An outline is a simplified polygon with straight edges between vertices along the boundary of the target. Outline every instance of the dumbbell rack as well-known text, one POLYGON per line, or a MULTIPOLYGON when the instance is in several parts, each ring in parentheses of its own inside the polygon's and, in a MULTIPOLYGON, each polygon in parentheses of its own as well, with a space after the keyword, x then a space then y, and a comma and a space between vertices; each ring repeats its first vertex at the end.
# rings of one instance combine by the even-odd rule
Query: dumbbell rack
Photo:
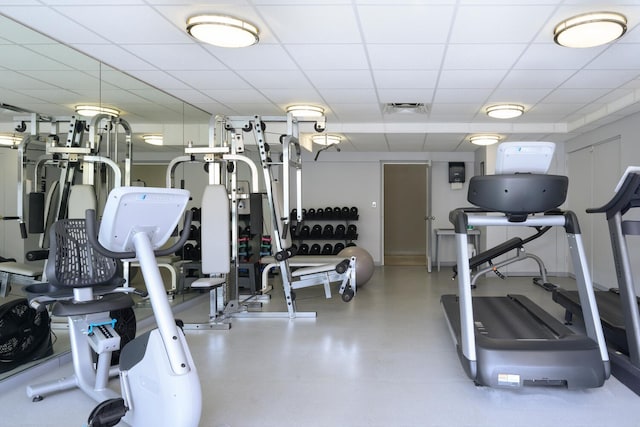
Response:
MULTIPOLYGON (((358 239, 357 225, 352 222, 359 220, 358 208, 354 207, 328 207, 315 209, 303 209, 303 222, 292 221, 290 229, 292 238, 296 243, 295 245, 299 255, 335 255, 346 246, 354 245, 354 241, 358 239), (311 246, 304 241, 315 241, 311 246), (335 245, 327 242, 338 241, 335 245)), ((297 218, 297 213, 295 209, 291 212, 290 218, 297 218)))

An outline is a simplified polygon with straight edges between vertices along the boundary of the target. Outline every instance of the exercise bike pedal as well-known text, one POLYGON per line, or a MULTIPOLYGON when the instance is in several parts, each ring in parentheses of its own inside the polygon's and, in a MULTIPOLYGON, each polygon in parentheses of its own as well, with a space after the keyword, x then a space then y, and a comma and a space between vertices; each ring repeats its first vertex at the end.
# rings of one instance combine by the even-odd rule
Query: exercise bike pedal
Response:
POLYGON ((121 419, 126 413, 127 409, 122 398, 114 398, 102 402, 94 408, 89 417, 87 427, 112 427, 119 423, 121 419))

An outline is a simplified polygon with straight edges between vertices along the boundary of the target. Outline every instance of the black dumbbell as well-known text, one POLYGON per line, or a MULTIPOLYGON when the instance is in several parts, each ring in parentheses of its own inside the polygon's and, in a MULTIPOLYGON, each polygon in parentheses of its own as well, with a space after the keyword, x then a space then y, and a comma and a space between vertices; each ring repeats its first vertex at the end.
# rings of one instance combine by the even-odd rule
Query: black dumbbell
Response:
POLYGON ((322 255, 332 255, 333 251, 333 245, 332 245, 329 243, 326 244, 325 243, 322 249, 321 254, 322 255))

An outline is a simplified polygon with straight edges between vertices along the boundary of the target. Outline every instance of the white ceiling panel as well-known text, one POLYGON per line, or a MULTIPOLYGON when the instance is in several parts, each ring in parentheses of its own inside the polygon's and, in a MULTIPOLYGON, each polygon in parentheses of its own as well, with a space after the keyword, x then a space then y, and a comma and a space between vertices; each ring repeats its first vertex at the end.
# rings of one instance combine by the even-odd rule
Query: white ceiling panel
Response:
POLYGON ((129 44, 122 46, 129 52, 146 62, 154 64, 154 66, 163 70, 216 70, 227 69, 227 66, 223 64, 207 52, 203 47, 196 44, 191 43, 187 44, 172 45, 173 51, 172 55, 167 55, 167 50, 165 46, 157 45, 139 44, 129 44))
POLYGON ((374 78, 376 82, 376 86, 382 89, 433 89, 437 84, 438 72, 434 70, 374 70, 374 78))
POLYGON ((500 84, 500 88, 510 89, 515 88, 538 89, 554 88, 561 85, 576 72, 572 70, 513 70, 506 75, 504 79, 500 84))
POLYGON ((529 43, 533 40, 554 9, 552 5, 546 6, 516 5, 512 4, 502 5, 482 4, 484 5, 463 5, 458 8, 452 30, 451 43, 465 43, 469 44, 478 43, 482 44, 491 43, 529 43))
POLYGON ((393 2, 384 2, 387 4, 377 5, 359 5, 357 9, 365 42, 369 44, 404 44, 427 43, 441 44, 446 42, 454 13, 454 7, 450 5, 404 4, 397 4, 393 2))
POLYGON ((524 44, 452 44, 448 46, 445 60, 443 64, 443 69, 448 70, 466 70, 470 69, 481 70, 490 70, 495 69, 499 70, 510 69, 523 53, 527 46, 524 44))
POLYGON ((320 44, 343 43, 357 43, 361 41, 358 29, 358 23, 352 7, 348 5, 310 5, 275 6, 258 6, 258 10, 279 42, 286 44, 320 44))
POLYGON ((369 68, 366 52, 362 44, 315 44, 311 45, 297 44, 290 44, 285 47, 297 65, 306 70, 360 70, 369 68))
POLYGON ((374 86, 371 76, 371 72, 368 70, 331 70, 323 71, 311 70, 306 73, 313 83, 313 86, 319 89, 325 88, 338 89, 354 89, 373 88, 374 86))
POLYGON ((277 72, 271 73, 260 70, 243 70, 238 71, 238 75, 254 88, 275 89, 307 89, 311 88, 311 84, 304 74, 297 70, 280 70, 277 72))
POLYGON ((103 35, 105 39, 117 44, 132 44, 149 43, 182 44, 191 40, 187 34, 167 24, 166 19, 152 8, 147 6, 130 6, 124 7, 118 4, 111 4, 107 6, 91 6, 86 3, 82 6, 59 6, 55 9, 76 23, 75 25, 81 25, 98 34, 103 35))
POLYGON ((441 66, 445 48, 445 44, 395 44, 391 45, 373 44, 368 47, 368 51, 371 67, 375 70, 438 70, 441 66))
MULTIPOLYGON (((231 70, 297 70, 298 67, 287 51, 290 48, 275 44, 260 44, 260 46, 251 46, 246 49, 223 49, 212 46, 202 46, 231 70)), ((310 51, 306 47, 305 51, 310 51)))
POLYGON ((438 87, 448 89, 453 89, 466 88, 470 89, 485 88, 492 88, 497 86, 505 76, 506 70, 451 70, 446 73, 441 73, 438 83, 438 87))

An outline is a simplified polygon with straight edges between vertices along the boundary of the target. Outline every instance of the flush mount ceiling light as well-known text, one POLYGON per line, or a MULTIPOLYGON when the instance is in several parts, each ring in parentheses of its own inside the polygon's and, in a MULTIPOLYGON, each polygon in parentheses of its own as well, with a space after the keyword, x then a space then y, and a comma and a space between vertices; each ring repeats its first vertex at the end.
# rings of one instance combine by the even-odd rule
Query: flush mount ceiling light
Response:
POLYGON ((142 137, 145 142, 149 144, 159 146, 163 145, 163 136, 160 134, 146 134, 142 136, 142 137))
POLYGON ((485 146, 494 144, 500 141, 501 137, 498 135, 474 135, 469 138, 470 142, 476 145, 478 145, 485 146))
POLYGON ((506 119, 515 118, 521 116, 524 112, 524 106, 516 104, 500 104, 498 105, 493 105, 486 108, 486 114, 493 118, 506 119))
POLYGON ((342 138, 340 135, 330 134, 318 134, 311 137, 313 143, 320 145, 326 146, 338 144, 340 143, 342 138))
POLYGON ((256 44, 259 40, 259 32, 257 27, 247 22, 240 19, 228 16, 212 14, 204 14, 191 17, 187 20, 187 25, 186 29, 189 34, 196 39, 203 42, 220 47, 233 48, 247 47, 256 44))
POLYGON ((79 105, 75 107, 76 113, 82 116, 89 117, 93 117, 99 114, 104 114, 115 117, 119 117, 120 111, 116 109, 108 107, 87 105, 79 105))
POLYGON ((291 105, 286 108, 286 112, 291 114, 295 117, 303 117, 307 118, 320 117, 324 116, 324 108, 318 106, 308 105, 291 105))
POLYGON ((554 41, 561 46, 576 48, 587 48, 602 45, 613 41, 621 37, 627 31, 627 21, 625 16, 614 12, 593 12, 575 16, 561 22, 554 29, 554 41))
POLYGON ((22 138, 13 134, 0 134, 0 145, 5 146, 13 146, 18 144, 21 142, 22 138))

